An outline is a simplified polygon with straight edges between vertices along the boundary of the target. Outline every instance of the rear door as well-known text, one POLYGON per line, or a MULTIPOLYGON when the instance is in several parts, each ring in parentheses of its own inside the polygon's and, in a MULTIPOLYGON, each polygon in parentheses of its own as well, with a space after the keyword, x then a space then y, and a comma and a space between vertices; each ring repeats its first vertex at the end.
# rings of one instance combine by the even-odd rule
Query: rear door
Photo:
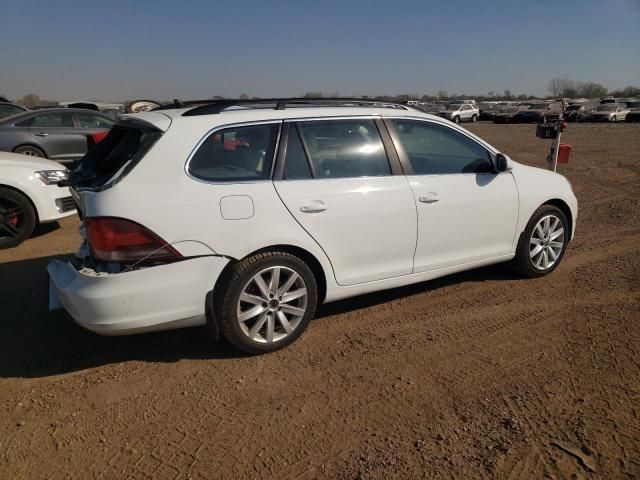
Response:
POLYGON ((279 169, 274 176, 274 184, 281 199, 298 222, 315 240, 325 252, 331 261, 339 285, 350 285, 379 280, 410 274, 413 269, 413 256, 415 249, 417 220, 415 203, 411 189, 405 177, 400 174, 400 167, 394 150, 390 162, 383 140, 391 141, 383 125, 372 118, 345 118, 290 122, 286 124, 279 160, 279 169))

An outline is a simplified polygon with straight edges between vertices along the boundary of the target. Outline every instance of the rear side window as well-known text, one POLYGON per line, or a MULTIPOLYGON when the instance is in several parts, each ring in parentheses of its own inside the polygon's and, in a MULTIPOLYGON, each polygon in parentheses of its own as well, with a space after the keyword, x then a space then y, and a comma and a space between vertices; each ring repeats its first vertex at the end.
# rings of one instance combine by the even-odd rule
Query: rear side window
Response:
POLYGON ((31 125, 33 127, 73 127, 72 113, 52 112, 50 113, 45 113, 37 115, 33 118, 31 125))
MULTIPOLYGON (((340 120, 301 122, 297 124, 313 170, 314 177, 320 179, 392 175, 382 140, 374 121, 370 119, 354 119, 352 120, 340 120)), ((287 155, 285 166, 289 161, 289 155, 287 155)))
POLYGON ((188 171, 194 177, 208 181, 221 182, 267 180, 270 176, 271 167, 279 128, 279 124, 264 124, 230 128, 218 131, 210 135, 199 147, 189 162, 188 171))
POLYGON ((81 128, 102 129, 100 128, 109 129, 112 127, 114 122, 98 115, 87 113, 76 113, 76 117, 81 128))
POLYGON ((488 151, 478 143, 453 129, 432 123, 407 120, 392 120, 406 154, 416 175, 474 173, 493 173, 493 168, 488 151))
POLYGON ((162 132, 149 124, 144 123, 134 124, 132 121, 130 125, 115 125, 104 139, 92 147, 70 174, 70 182, 73 186, 88 188, 100 188, 108 184, 112 184, 121 179, 132 170, 161 136, 162 132))

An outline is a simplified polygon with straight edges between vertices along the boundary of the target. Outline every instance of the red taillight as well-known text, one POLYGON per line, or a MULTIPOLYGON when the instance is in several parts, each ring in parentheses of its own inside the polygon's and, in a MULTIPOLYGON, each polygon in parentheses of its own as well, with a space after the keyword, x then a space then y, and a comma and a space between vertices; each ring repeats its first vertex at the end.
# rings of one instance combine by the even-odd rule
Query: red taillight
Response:
POLYGON ((92 255, 95 259, 110 262, 129 262, 143 260, 163 260, 181 258, 180 254, 163 240, 146 228, 132 221, 124 219, 111 217, 98 217, 96 218, 88 218, 86 222, 87 236, 92 255))

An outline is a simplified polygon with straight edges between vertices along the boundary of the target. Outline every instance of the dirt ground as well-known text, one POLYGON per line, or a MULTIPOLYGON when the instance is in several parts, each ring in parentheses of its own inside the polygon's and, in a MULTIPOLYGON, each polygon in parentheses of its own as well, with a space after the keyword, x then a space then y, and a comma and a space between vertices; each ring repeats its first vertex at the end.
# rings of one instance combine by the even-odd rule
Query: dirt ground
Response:
MULTIPOLYGON (((15 249, 0 251, 0 477, 4 479, 139 479, 267 478, 272 479, 447 479, 451 478, 524 479, 607 479, 640 478, 640 125, 580 125, 571 125, 563 140, 575 146, 571 164, 560 169, 571 181, 580 203, 576 238, 558 269, 551 275, 538 280, 521 279, 500 265, 324 306, 301 339, 286 350, 260 357, 243 357, 223 343, 211 344, 202 328, 118 338, 101 337, 80 329, 62 312, 48 313, 46 264, 52 258, 75 250, 77 221, 69 218, 15 249)), ((533 125, 478 124, 468 127, 519 161, 543 167, 549 142, 535 138, 533 125)))

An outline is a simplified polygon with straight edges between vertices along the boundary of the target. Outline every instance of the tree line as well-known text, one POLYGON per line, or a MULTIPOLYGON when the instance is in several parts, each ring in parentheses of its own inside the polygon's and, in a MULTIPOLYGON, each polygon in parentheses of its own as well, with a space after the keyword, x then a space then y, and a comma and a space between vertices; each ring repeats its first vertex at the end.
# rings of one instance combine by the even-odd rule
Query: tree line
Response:
MULTIPOLYGON (((554 78, 549 81, 547 90, 550 95, 544 98, 560 97, 573 98, 583 97, 588 98, 596 98, 608 95, 615 97, 640 97, 640 87, 628 86, 622 89, 610 91, 604 86, 598 83, 590 81, 575 81, 568 78, 554 78)), ((415 93, 408 93, 396 95, 352 95, 348 98, 359 98, 365 100, 371 100, 401 103, 411 100, 419 100, 425 102, 471 99, 482 101, 488 101, 497 99, 522 101, 538 99, 539 97, 522 93, 517 95, 508 89, 501 92, 488 91, 488 93, 472 95, 452 93, 442 90, 435 95, 431 95, 415 93)), ((57 105, 57 102, 44 99, 35 94, 27 94, 14 103, 30 108, 41 106, 57 105)), ((305 98, 332 98, 345 97, 338 92, 310 91, 301 96, 305 98)), ((243 99, 259 99, 262 97, 252 96, 243 92, 238 98, 243 99)), ((222 99, 229 98, 217 95, 210 99, 222 99)))

